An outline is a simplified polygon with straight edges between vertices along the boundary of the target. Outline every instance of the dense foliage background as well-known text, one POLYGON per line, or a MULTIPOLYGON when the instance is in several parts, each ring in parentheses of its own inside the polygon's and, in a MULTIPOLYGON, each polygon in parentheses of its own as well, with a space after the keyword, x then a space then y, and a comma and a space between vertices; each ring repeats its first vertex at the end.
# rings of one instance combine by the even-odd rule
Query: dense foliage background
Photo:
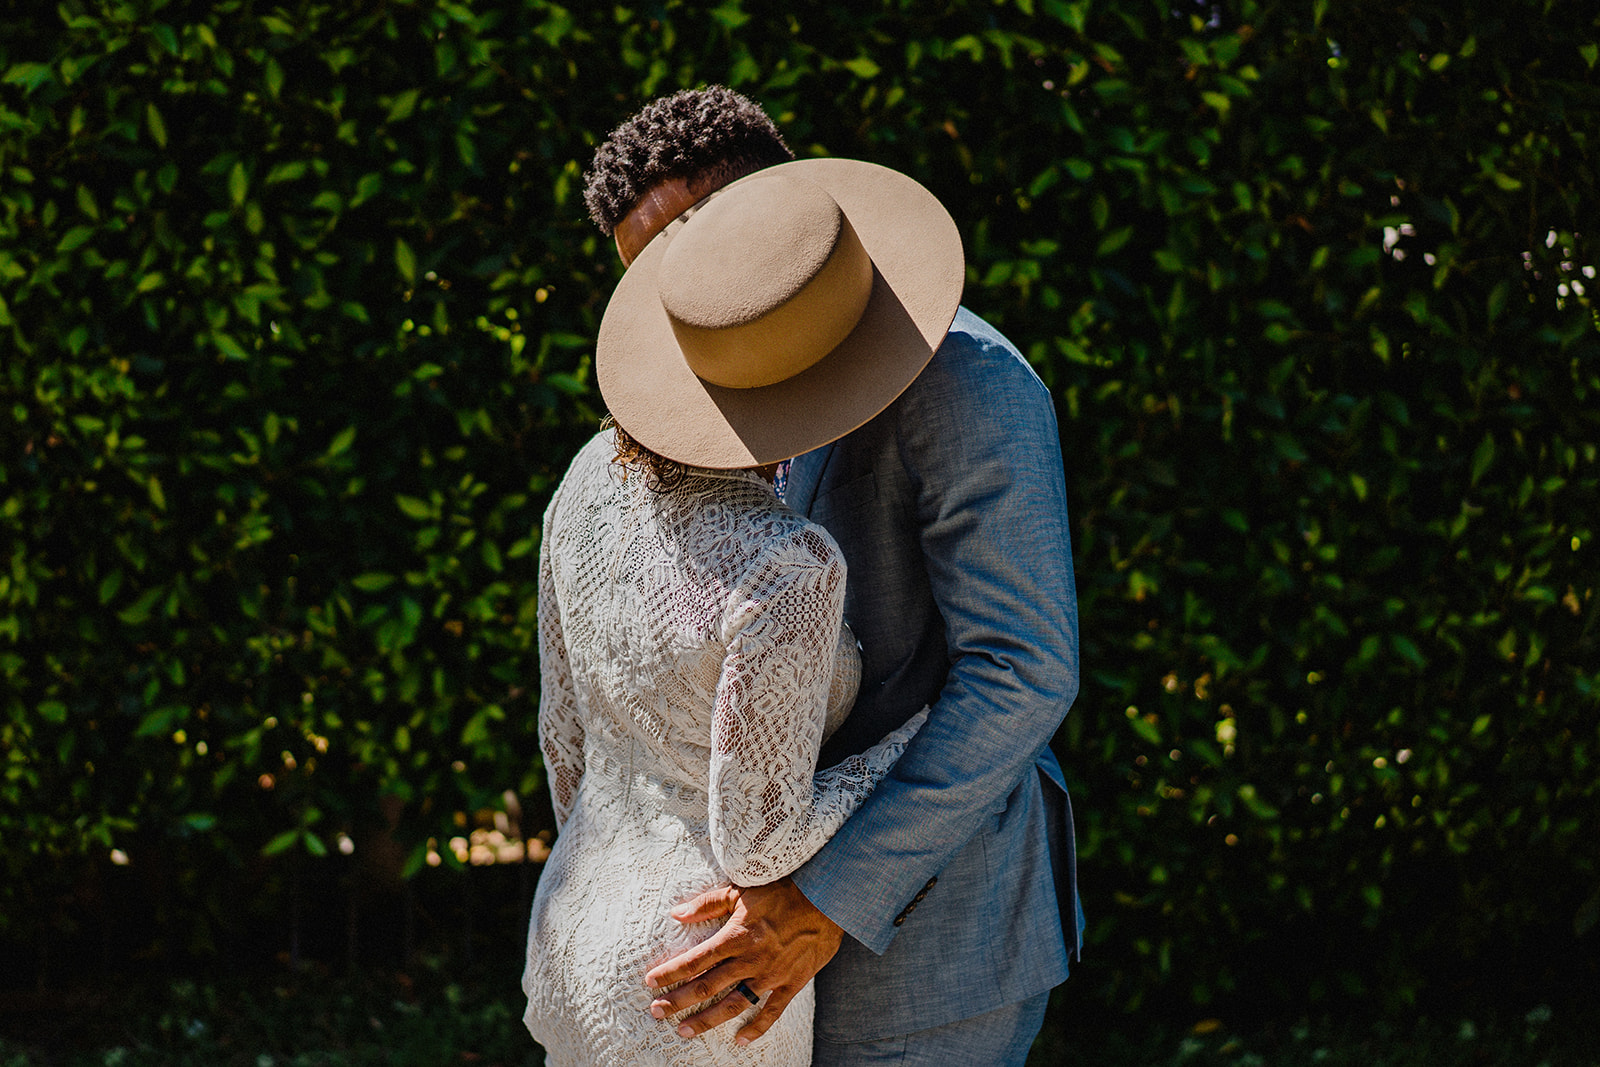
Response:
MULTIPOLYGON (((725 82, 766 104, 799 153, 866 157, 915 174, 950 206, 968 246, 967 304, 1007 330, 1054 390, 1062 420, 1083 618, 1084 688, 1057 744, 1077 796, 1091 945, 1073 994, 1117 1008, 1252 998, 1270 1007, 1501 988, 1531 995, 1594 977, 1600 889, 1600 603, 1600 335, 1593 222, 1600 210, 1600 12, 1580 0, 990 0, 559 5, 541 0, 130 0, 0 5, 0 934, 23 978, 59 978, 62 955, 96 942, 107 960, 245 961, 299 942, 300 914, 348 913, 347 953, 359 957, 358 903, 435 878, 473 883, 446 842, 493 816, 512 841, 547 828, 535 738, 534 552, 544 498, 599 414, 589 348, 619 264, 582 214, 579 177, 598 137, 654 94, 725 82)), ((528 864, 518 884, 461 944, 519 940, 528 864)))

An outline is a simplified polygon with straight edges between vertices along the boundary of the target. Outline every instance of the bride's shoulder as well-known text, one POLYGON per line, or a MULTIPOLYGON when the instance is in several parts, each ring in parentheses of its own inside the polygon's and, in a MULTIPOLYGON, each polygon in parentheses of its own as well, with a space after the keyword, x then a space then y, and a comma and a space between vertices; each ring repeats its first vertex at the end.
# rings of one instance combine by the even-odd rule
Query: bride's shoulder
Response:
POLYGON ((749 566, 752 570, 780 567, 820 568, 825 570, 838 569, 842 574, 844 567, 844 556, 836 541, 823 527, 785 507, 780 505, 754 520, 749 540, 749 566))
POLYGON ((557 489, 557 494, 571 485, 577 485, 589 482, 599 477, 609 477, 616 446, 612 432, 608 428, 594 435, 579 449, 562 476, 557 489))

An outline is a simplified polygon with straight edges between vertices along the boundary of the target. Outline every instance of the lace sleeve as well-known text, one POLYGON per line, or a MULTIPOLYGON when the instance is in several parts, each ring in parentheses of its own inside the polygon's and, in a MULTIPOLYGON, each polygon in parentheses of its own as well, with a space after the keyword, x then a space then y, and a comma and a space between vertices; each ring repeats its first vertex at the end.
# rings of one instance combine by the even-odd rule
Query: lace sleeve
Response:
POLYGON ((844 622, 841 626, 834 658, 834 666, 827 702, 827 710, 822 738, 824 745, 843 723, 851 711, 859 689, 862 665, 859 644, 848 624, 844 622))
POLYGON ((538 722, 539 739, 558 830, 562 828, 572 810, 584 769, 584 728, 578 709, 562 626, 559 604, 554 584, 549 532, 550 524, 547 520, 545 537, 541 545, 537 613, 541 689, 538 722))
POLYGON ((817 761, 827 714, 842 615, 845 565, 836 545, 820 531, 809 528, 766 553, 744 585, 727 623, 731 636, 718 687, 713 721, 709 809, 712 848, 719 864, 736 885, 764 884, 790 873, 818 850, 873 789, 926 717, 926 710, 865 752, 818 774, 817 761))

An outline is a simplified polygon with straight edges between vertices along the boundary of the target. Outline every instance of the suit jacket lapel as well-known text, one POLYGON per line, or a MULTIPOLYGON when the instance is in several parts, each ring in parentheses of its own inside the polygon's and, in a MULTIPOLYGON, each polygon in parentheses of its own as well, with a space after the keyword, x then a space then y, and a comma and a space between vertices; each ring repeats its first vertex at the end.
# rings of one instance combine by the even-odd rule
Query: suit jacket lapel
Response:
POLYGON ((829 444, 795 458, 791 464, 784 502, 791 508, 802 515, 809 515, 824 473, 833 454, 834 444, 829 444))

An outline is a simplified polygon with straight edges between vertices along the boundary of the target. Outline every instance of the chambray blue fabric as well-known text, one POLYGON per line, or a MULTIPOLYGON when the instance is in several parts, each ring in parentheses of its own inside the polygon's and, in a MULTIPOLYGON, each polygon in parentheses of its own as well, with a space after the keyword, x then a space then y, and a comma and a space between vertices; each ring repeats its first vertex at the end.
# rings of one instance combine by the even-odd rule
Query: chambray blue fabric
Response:
POLYGON ((839 833, 793 876, 799 889, 848 933, 837 956, 817 977, 816 1035, 827 1041, 861 1041, 924 1030, 1029 1000, 1064 980, 1081 943, 1071 812, 1061 770, 1048 745, 1079 689, 1077 610, 1057 421, 1048 392, 1015 348, 992 327, 963 307, 929 366, 889 409, 844 439, 793 461, 786 501, 830 530, 850 565, 845 613, 863 648, 863 683, 851 716, 822 751, 821 766, 862 750, 928 703, 934 711, 895 767, 839 833))
POLYGON ((815 1039, 812 1067, 874 1067, 881 1064, 908 1067, 1024 1067, 1034 1039, 1042 1025, 1048 1005, 1048 992, 976 1017, 909 1034, 861 1042, 835 1042, 820 1038, 815 1039))

